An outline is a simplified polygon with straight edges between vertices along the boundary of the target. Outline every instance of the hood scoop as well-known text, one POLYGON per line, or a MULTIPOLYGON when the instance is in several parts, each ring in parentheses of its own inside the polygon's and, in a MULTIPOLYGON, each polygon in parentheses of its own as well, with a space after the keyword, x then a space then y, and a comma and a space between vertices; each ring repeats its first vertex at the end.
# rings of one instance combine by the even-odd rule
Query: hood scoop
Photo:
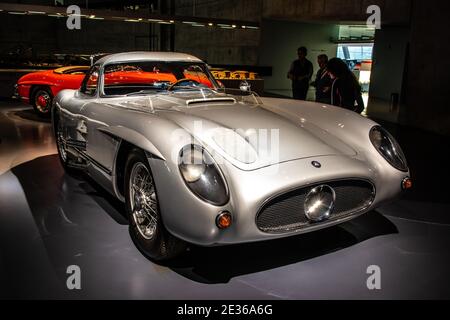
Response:
POLYGON ((186 100, 186 106, 193 106, 207 103, 224 104, 234 104, 237 102, 236 99, 232 98, 224 97, 220 97, 222 98, 202 98, 186 100))

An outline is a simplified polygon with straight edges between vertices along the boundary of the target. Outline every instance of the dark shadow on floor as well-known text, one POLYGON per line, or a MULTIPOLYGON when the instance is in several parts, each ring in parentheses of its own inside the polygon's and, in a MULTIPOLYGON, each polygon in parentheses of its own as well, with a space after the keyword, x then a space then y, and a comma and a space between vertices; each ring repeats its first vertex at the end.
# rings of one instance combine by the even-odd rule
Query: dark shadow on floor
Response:
MULTIPOLYGON (((190 250, 176 260, 160 264, 191 280, 203 283, 226 283, 236 276, 253 273, 285 266, 328 254, 357 244, 368 239, 398 232, 394 224, 377 212, 372 212, 345 224, 315 232, 288 238, 255 243, 209 248, 191 246, 190 250)), ((93 213, 100 211, 110 216, 117 223, 123 225, 127 224, 122 203, 116 199, 85 175, 68 175, 62 169, 57 154, 39 158, 19 166, 12 170, 21 183, 34 218, 42 236, 51 236, 60 239, 59 243, 46 243, 49 256, 58 259, 73 256, 79 248, 77 244, 82 243, 89 248, 89 241, 95 241, 91 232, 79 227, 92 228, 102 227, 95 224, 93 213)))
POLYGON ((162 264, 190 280, 208 284, 215 283, 226 283, 236 276, 254 273, 285 266, 321 256, 352 246, 369 239, 379 236, 398 233, 397 229, 394 224, 377 212, 372 212, 342 225, 302 235, 276 240, 229 246, 206 248, 193 246, 185 255, 175 260, 162 264))
POLYGON ((77 202, 80 197, 88 197, 94 200, 100 208, 119 224, 124 225, 128 224, 123 205, 120 201, 110 194, 84 173, 69 174, 65 173, 60 163, 57 155, 52 155, 39 158, 13 168, 12 171, 18 178, 25 192, 29 205, 36 220, 42 221, 48 221, 47 216, 56 212, 62 213, 77 207, 70 203, 70 199, 77 196, 77 202))
POLYGON ((24 110, 16 111, 15 110, 14 115, 21 118, 25 120, 29 120, 38 122, 51 123, 51 119, 50 117, 48 118, 41 117, 38 115, 36 113, 33 109, 26 109, 28 110, 24 110))
POLYGON ((87 195, 91 197, 94 201, 118 223, 122 225, 128 225, 128 220, 124 204, 119 200, 104 189, 88 175, 84 175, 85 182, 80 183, 79 187, 85 191, 87 195))

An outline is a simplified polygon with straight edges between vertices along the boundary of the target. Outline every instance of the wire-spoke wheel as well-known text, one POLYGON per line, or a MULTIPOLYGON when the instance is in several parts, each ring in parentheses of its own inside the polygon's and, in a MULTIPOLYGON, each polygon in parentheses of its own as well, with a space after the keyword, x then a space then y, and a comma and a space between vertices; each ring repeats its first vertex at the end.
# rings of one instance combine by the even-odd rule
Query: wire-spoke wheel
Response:
POLYGON ((134 165, 131 171, 130 180, 130 199, 133 219, 139 232, 144 239, 151 240, 155 235, 157 226, 158 216, 155 191, 152 178, 149 173, 145 165, 137 161, 134 165))
POLYGON ((145 153, 135 148, 130 154, 127 161, 125 172, 125 192, 126 207, 130 224, 130 234, 137 247, 148 257, 155 260, 164 260, 172 258, 178 255, 186 248, 186 244, 172 235, 165 229, 161 216, 157 193, 157 189, 145 153))

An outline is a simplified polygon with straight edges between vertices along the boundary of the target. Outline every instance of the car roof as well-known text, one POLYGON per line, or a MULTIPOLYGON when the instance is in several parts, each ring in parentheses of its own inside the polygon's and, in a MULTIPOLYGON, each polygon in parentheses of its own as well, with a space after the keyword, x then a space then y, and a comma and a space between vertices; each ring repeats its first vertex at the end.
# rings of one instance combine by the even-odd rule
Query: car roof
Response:
POLYGON ((114 54, 109 55, 98 60, 94 65, 100 65, 114 63, 122 62, 143 61, 162 61, 173 62, 177 61, 184 62, 203 62, 198 58, 188 54, 172 52, 147 52, 143 51, 141 52, 130 52, 114 54))

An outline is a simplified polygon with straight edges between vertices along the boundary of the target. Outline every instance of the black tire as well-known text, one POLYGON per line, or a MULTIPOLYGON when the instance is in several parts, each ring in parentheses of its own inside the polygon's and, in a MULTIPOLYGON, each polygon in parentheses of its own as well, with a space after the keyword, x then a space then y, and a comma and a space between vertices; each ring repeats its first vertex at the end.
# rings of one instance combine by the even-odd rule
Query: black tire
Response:
POLYGON ((59 115, 55 114, 53 119, 54 125, 55 142, 57 147, 58 155, 60 162, 66 173, 70 175, 77 176, 80 174, 80 170, 70 165, 68 159, 69 155, 67 152, 67 148, 64 141, 64 135, 59 120, 59 115))
POLYGON ((150 167, 147 159, 142 151, 138 149, 134 149, 129 155, 125 167, 125 178, 124 189, 127 215, 129 219, 129 232, 132 239, 135 244, 142 253, 150 259, 158 261, 167 260, 175 257, 182 253, 186 248, 186 243, 170 234, 165 228, 160 214, 159 205, 156 189, 150 167), (132 194, 131 188, 132 184, 131 179, 133 168, 141 167, 145 166, 152 185, 151 190, 152 197, 146 199, 152 198, 156 210, 152 212, 156 217, 156 223, 153 223, 154 228, 150 238, 146 238, 142 229, 142 223, 140 228, 137 223, 138 219, 132 207, 133 205, 131 200, 132 194))
POLYGON ((33 91, 31 97, 31 102, 33 106, 34 110, 40 117, 48 119, 51 115, 51 109, 53 98, 51 91, 48 87, 36 87, 33 91))

